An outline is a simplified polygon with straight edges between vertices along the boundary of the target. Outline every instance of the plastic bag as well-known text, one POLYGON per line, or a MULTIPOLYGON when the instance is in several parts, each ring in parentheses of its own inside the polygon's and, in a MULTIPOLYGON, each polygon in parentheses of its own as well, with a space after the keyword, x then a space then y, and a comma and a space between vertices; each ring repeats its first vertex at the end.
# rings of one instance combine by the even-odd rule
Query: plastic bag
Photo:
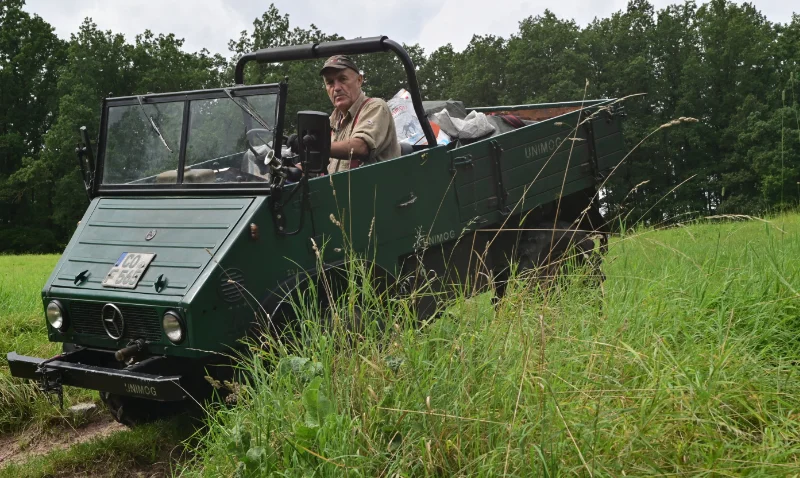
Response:
POLYGON ((474 139, 483 137, 494 132, 495 128, 488 120, 485 114, 473 111, 468 114, 464 119, 456 118, 451 116, 447 109, 441 111, 432 115, 432 119, 438 124, 445 133, 454 138, 467 139, 474 139))
MULTIPOLYGON (((414 110, 409 92, 402 88, 398 93, 387 102, 394 120, 398 141, 414 145, 426 145, 427 143, 423 130, 414 110)), ((451 138, 439 128, 438 125, 431 124, 437 137, 437 144, 448 144, 451 138)))

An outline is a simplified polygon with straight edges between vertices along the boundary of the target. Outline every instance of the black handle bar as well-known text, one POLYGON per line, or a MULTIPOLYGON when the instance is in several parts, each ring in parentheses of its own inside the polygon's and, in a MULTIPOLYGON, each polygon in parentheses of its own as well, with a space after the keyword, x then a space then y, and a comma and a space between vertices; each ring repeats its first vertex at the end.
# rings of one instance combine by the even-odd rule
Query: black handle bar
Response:
POLYGON ((243 55, 238 61, 235 68, 235 83, 239 85, 244 84, 244 68, 246 64, 252 61, 263 63, 268 63, 329 57, 336 54, 342 54, 351 55, 392 51, 396 54, 403 64, 407 77, 413 106, 430 148, 437 144, 436 137, 424 111, 414 66, 412 61, 406 50, 399 44, 385 36, 374 37, 290 46, 263 49, 243 55))

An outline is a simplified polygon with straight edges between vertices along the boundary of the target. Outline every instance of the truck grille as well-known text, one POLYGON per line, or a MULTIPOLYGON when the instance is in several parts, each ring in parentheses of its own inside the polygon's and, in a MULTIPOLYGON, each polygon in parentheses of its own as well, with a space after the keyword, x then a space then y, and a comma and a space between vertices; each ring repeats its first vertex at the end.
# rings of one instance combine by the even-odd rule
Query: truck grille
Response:
MULTIPOLYGON (((123 316, 125 323, 125 327, 122 339, 127 340, 144 339, 149 342, 157 342, 162 340, 162 330, 157 310, 151 307, 116 304, 123 316)), ((77 333, 96 336, 107 337, 101 318, 103 308, 106 303, 86 302, 70 302, 70 318, 74 329, 77 333)))

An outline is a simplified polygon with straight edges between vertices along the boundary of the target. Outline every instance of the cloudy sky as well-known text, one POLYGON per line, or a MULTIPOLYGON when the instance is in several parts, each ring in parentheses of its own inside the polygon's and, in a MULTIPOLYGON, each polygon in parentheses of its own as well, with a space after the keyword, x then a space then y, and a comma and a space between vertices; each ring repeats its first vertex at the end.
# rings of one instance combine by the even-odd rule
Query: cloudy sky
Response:
MULTIPOLYGON (((312 22, 326 33, 337 33, 347 38, 386 35, 400 42, 421 44, 428 52, 449 42, 458 50, 463 49, 474 34, 493 34, 506 37, 517 30, 519 20, 528 16, 540 14, 548 7, 560 18, 571 18, 583 26, 596 17, 605 17, 626 7, 628 0, 564 0, 560 1, 544 0, 383 0, 379 1, 357 0, 316 1, 312 0, 272 0, 281 13, 289 14, 292 26, 308 27, 312 22)), ((136 34, 148 29, 156 33, 174 33, 185 40, 184 48, 190 52, 204 48, 228 56, 227 44, 230 39, 239 37, 239 32, 250 29, 253 20, 266 10, 270 3, 242 0, 27 0, 26 10, 39 15, 54 26, 58 35, 66 39, 75 31, 85 17, 90 17, 102 29, 124 34, 131 42, 136 34)), ((755 0, 754 4, 770 21, 785 23, 791 21, 792 11, 800 12, 800 6, 788 0, 755 0)), ((657 9, 677 1, 673 0, 651 0, 657 9)))

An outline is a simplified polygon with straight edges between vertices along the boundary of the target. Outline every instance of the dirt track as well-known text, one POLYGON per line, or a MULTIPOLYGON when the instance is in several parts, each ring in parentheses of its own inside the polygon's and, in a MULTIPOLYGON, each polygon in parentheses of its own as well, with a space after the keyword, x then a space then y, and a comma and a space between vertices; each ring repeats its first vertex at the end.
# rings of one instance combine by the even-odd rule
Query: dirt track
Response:
POLYGON ((14 434, 0 435, 0 468, 13 464, 23 463, 36 456, 43 455, 55 450, 63 449, 98 438, 106 437, 125 428, 109 416, 101 414, 88 423, 78 428, 66 427, 58 427, 57 431, 43 432, 36 430, 28 430, 14 434))

